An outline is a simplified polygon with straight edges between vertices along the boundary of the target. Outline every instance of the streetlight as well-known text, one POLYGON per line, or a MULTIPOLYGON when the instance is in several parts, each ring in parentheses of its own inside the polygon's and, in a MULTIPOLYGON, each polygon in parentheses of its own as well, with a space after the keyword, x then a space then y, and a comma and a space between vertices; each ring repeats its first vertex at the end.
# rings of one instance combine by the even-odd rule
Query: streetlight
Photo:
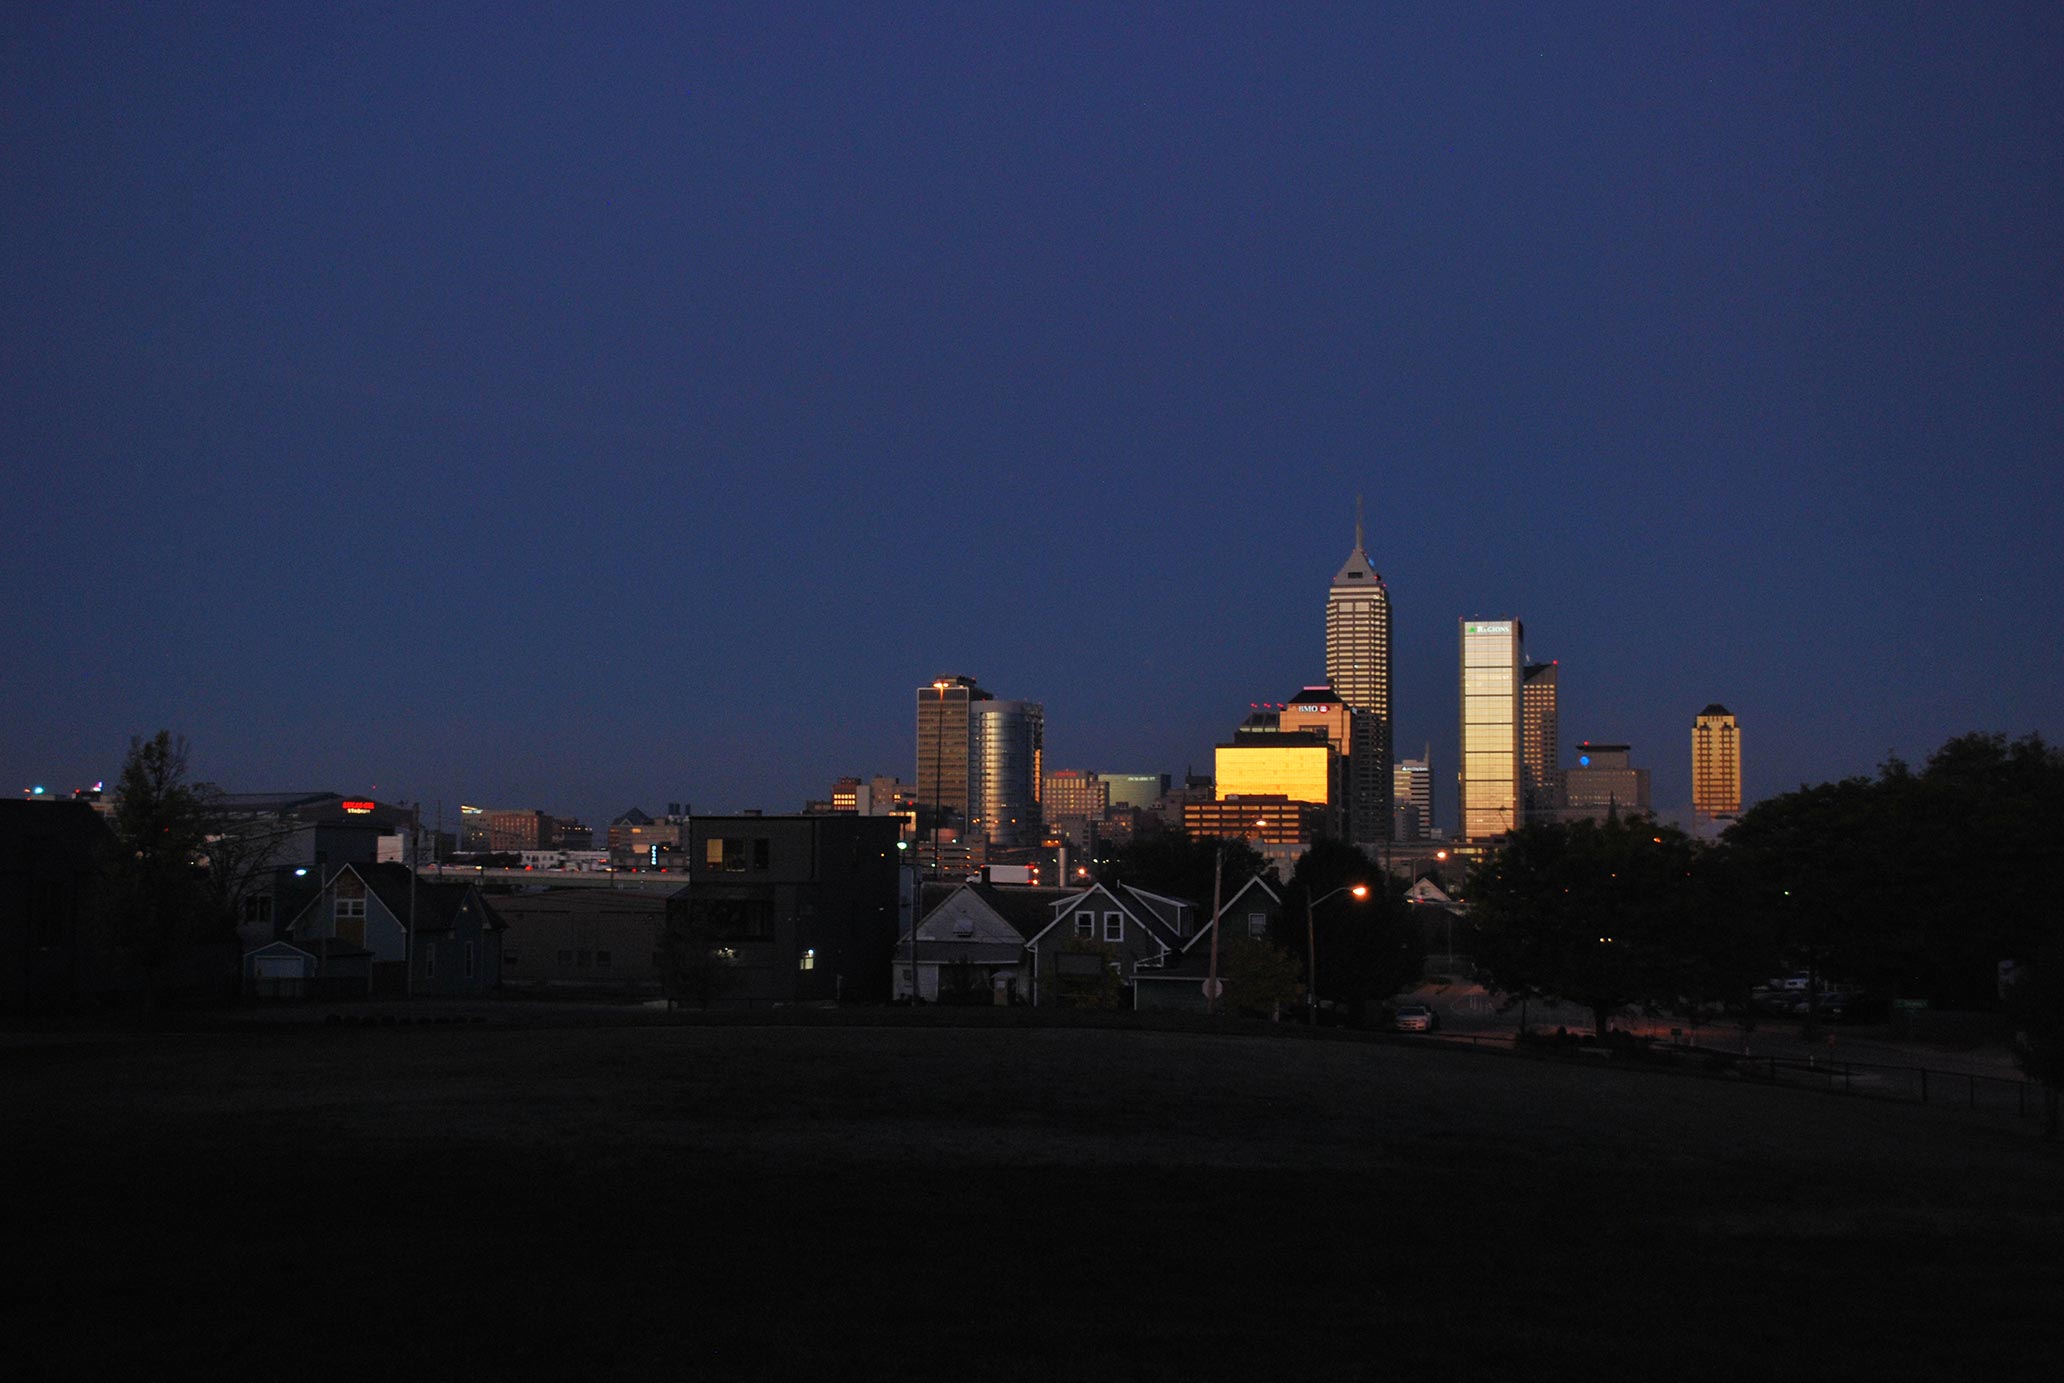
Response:
MULTIPOLYGON (((922 879, 920 862, 915 857, 909 857, 910 871, 911 901, 909 914, 910 924, 910 1005, 914 1010, 918 1004, 919 976, 917 961, 917 929, 920 918, 922 898, 922 879)), ((896 848, 907 856, 911 846, 909 841, 899 840, 896 848)))
POLYGON ((1315 907, 1342 893, 1351 893, 1358 901, 1367 897, 1369 891, 1367 884, 1357 883, 1350 885, 1343 885, 1315 900, 1307 893, 1308 987, 1307 1004, 1309 1025, 1316 1025, 1317 1003, 1315 962, 1315 928, 1314 917, 1315 907))

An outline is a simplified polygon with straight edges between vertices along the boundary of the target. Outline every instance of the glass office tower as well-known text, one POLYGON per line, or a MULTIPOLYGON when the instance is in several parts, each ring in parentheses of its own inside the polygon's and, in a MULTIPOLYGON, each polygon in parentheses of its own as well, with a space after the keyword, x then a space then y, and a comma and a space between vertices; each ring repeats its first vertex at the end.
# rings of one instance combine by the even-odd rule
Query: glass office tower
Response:
POLYGON ((1458 777, 1462 837, 1471 841, 1491 839, 1512 832, 1521 821, 1522 752, 1521 743, 1522 623, 1516 619, 1482 620, 1460 620, 1461 652, 1461 760, 1458 777))
POLYGON ((1043 832, 1041 798, 1043 783, 1043 703, 988 700, 970 706, 970 744, 973 799, 969 825, 973 833, 993 846, 1012 847, 1038 844, 1043 832))

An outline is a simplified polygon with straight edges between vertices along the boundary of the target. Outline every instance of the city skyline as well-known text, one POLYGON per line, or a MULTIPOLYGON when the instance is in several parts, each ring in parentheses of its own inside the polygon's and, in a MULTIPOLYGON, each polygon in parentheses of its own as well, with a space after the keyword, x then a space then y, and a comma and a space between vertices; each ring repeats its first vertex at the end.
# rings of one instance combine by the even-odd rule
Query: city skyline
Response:
POLYGON ((326 788, 386 800, 531 806, 601 824, 633 804, 790 810, 839 775, 909 772, 910 689, 953 667, 1044 704, 1048 763, 1201 772, 1238 708, 1324 676, 1312 614, 1354 494, 1393 601, 1394 744, 1431 747, 1441 818, 1453 823, 1455 620, 1518 611, 1537 658, 1560 660, 1563 738, 1633 744, 1664 813, 1691 806, 1685 718, 1717 701, 1748 725, 1751 797, 1871 771, 1971 730, 2058 737, 2064 649, 2031 634, 2064 615, 2060 319, 2050 291, 2064 246, 2062 39, 2053 6, 1797 13, 1661 6, 1619 13, 1205 6, 1183 14, 950 10, 922 22, 806 1, 774 13, 438 13, 402 28, 335 11, 7 11, 9 159, 0 172, 5 459, 0 772, 62 791, 114 775, 132 735, 183 734, 197 774, 242 791, 326 788))

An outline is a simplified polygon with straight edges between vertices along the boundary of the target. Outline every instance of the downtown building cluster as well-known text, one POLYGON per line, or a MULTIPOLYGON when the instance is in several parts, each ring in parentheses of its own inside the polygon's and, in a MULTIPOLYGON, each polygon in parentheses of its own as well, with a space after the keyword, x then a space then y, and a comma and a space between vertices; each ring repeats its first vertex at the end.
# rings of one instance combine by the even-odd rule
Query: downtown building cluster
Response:
MULTIPOLYGON (((828 801, 808 809, 902 815, 910 843, 935 878, 1003 866, 1058 882, 1078 862, 1155 827, 1179 827, 1193 835, 1248 839, 1285 870, 1319 837, 1349 841, 1374 858, 1408 870, 1436 841, 1469 855, 1529 822, 1593 819, 1653 811, 1650 776, 1625 742, 1580 740, 1566 763, 1562 748, 1560 663, 1528 659, 1523 624, 1518 618, 1459 619, 1459 723, 1454 831, 1438 823, 1432 746, 1411 758, 1397 758, 1392 594, 1370 559, 1359 511, 1352 549, 1329 583, 1324 606, 1324 675, 1282 701, 1255 702, 1214 748, 1211 774, 1183 776, 1045 767, 1046 714, 1040 702, 999 699, 968 675, 943 676, 915 690, 914 788, 895 780, 840 780, 828 801)), ((1726 822, 1741 811, 1740 732, 1734 716, 1716 703, 1699 714, 1693 728, 1694 811, 1701 825, 1726 822)))

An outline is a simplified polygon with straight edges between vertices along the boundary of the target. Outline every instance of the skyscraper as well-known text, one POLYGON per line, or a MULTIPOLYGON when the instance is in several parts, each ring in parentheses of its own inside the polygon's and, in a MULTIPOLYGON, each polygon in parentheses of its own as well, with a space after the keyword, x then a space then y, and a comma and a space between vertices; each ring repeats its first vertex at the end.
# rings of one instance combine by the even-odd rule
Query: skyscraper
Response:
POLYGON ((916 780, 920 807, 943 813, 943 824, 956 826, 967 822, 973 793, 970 753, 970 706, 994 699, 969 677, 949 675, 916 690, 916 780))
POLYGON ((1400 759, 1393 772, 1393 788, 1394 839, 1401 841, 1418 841, 1428 839, 1433 825, 1433 801, 1430 744, 1421 759, 1400 759))
POLYGON ((1347 832, 1350 840, 1358 844, 1379 843, 1388 838, 1391 828, 1393 741, 1392 692, 1392 627, 1390 601, 1380 574, 1374 571, 1365 552, 1361 506, 1358 498, 1354 548, 1333 579, 1326 606, 1326 674, 1334 692, 1349 709, 1347 832))
POLYGON ((1740 740, 1737 718, 1723 706, 1715 702, 1704 709, 1695 719, 1692 738, 1693 805, 1696 814, 1711 819, 1732 819, 1740 814, 1742 797, 1740 740))
POLYGON ((1522 783, 1523 819, 1545 818, 1560 806, 1560 792, 1558 663, 1552 662, 1524 664, 1521 685, 1522 737, 1522 783))
POLYGON ((1622 817, 1651 813, 1649 770, 1632 765, 1629 745, 1582 741, 1576 748, 1576 765, 1564 771, 1563 804, 1556 817, 1568 821, 1587 819, 1602 821, 1614 813, 1622 817))
POLYGON ((968 824, 973 835, 994 846, 1013 847, 1036 844, 1042 836, 1041 803, 1043 764, 1043 703, 990 700, 975 702, 969 707, 972 793, 968 824))
POLYGON ((1521 691, 1523 626, 1518 619, 1480 620, 1460 620, 1461 762, 1458 773, 1462 838, 1472 841, 1488 840, 1513 831, 1522 821, 1521 691))

